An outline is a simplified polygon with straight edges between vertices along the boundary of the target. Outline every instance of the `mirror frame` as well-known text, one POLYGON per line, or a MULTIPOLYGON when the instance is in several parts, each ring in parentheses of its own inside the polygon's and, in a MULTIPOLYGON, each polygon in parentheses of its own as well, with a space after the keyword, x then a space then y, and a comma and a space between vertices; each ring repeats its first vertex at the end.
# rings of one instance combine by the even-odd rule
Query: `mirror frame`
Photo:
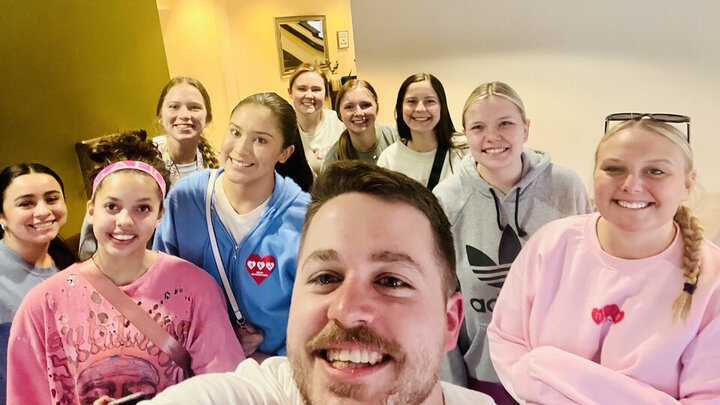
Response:
POLYGON ((290 22, 295 23, 312 20, 322 20, 323 40, 323 46, 324 48, 323 59, 319 60, 302 60, 301 62, 320 64, 329 59, 328 38, 328 34, 325 15, 302 15, 300 16, 276 17, 274 19, 274 25, 276 40, 276 48, 278 56, 278 60, 280 76, 282 78, 290 77, 295 68, 287 70, 285 68, 285 60, 282 47, 282 24, 290 22))

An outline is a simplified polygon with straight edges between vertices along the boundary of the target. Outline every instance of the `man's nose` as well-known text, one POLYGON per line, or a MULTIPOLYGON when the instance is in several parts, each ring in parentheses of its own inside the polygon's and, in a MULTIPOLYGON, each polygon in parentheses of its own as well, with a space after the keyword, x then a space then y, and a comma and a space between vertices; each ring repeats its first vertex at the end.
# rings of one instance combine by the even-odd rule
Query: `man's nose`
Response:
POLYGON ((328 318, 337 321, 346 328, 350 328, 370 324, 375 320, 377 313, 377 299, 372 297, 376 293, 372 286, 367 281, 351 276, 344 279, 341 286, 334 292, 333 301, 328 309, 328 318))

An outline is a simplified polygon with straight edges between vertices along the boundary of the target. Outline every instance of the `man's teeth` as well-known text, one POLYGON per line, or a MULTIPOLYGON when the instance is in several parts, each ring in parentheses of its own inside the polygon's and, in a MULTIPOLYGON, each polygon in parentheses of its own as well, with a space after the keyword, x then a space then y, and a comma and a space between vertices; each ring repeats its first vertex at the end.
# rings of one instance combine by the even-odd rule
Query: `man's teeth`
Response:
POLYGON ((382 354, 374 351, 362 350, 335 350, 331 349, 326 351, 326 360, 331 363, 334 368, 342 369, 343 368, 358 368, 371 366, 380 362, 383 358, 382 354))
POLYGON ((114 234, 111 236, 115 239, 120 240, 126 241, 124 240, 129 240, 134 238, 134 235, 115 234, 114 234))
POLYGON ((644 208, 648 206, 648 202, 634 202, 636 203, 621 200, 617 200, 618 204, 623 207, 628 208, 635 209, 639 209, 644 208))
POLYGON ((485 149, 485 152, 489 154, 495 154, 500 153, 505 151, 505 148, 494 148, 490 149, 485 149))

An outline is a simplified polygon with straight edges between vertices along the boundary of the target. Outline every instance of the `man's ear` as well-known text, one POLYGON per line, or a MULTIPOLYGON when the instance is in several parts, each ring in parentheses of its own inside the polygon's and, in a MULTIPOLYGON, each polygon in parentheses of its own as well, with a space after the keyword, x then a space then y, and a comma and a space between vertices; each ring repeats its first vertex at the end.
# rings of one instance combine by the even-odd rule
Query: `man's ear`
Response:
POLYGON ((456 345, 458 337, 464 318, 464 309, 462 296, 460 292, 455 292, 448 300, 446 306, 446 333, 444 345, 444 351, 451 351, 456 345))

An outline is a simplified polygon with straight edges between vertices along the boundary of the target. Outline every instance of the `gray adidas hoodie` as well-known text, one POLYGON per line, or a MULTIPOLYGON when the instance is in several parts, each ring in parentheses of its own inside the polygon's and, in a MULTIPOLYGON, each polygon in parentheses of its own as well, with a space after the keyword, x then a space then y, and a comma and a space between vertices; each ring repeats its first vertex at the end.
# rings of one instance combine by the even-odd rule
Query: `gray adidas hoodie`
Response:
POLYGON ((434 191, 445 211, 451 225, 454 238, 457 263, 457 273, 464 299, 465 321, 455 350, 449 353, 443 366, 442 379, 467 387, 467 378, 495 382, 499 381, 490 360, 485 330, 491 319, 495 302, 512 263, 527 239, 543 225, 553 220, 572 215, 589 213, 593 210, 585 187, 579 176, 571 170, 551 163, 549 154, 525 148, 522 153, 523 173, 521 180, 506 195, 490 185, 477 173, 472 155, 466 156, 455 174, 437 185, 434 191))

